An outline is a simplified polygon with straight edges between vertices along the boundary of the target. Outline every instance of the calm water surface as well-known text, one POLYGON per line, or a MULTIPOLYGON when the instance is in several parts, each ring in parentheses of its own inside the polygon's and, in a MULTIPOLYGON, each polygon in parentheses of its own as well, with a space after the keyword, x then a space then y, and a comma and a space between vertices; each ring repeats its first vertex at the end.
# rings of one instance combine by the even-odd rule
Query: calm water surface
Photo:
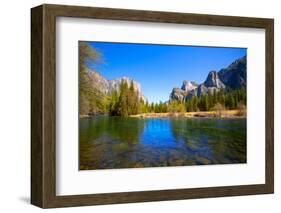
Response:
POLYGON ((203 118, 148 118, 144 119, 136 118, 128 118, 101 116, 86 118, 80 119, 80 148, 79 156, 80 160, 79 165, 81 170, 96 169, 130 168, 141 167, 176 166, 191 165, 222 164, 246 163, 246 119, 225 119, 203 118))

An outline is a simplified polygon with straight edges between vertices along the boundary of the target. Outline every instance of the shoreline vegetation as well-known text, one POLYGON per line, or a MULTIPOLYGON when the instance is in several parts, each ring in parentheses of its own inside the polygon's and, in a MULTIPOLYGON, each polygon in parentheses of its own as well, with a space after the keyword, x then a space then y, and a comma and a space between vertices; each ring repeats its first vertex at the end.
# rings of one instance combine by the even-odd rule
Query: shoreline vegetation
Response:
POLYGON ((139 118, 171 118, 176 117, 195 118, 240 118, 246 118, 246 111, 241 112, 240 110, 224 110, 220 112, 214 111, 194 112, 173 113, 143 113, 135 115, 131 115, 128 117, 139 118))
MULTIPOLYGON (((143 113, 132 115, 128 117, 135 118, 183 118, 231 118, 246 118, 246 114, 247 114, 245 109, 242 110, 236 109, 232 110, 213 111, 193 112, 179 112, 171 113, 167 112, 161 113, 143 113)), ((97 115, 80 115, 79 118, 87 118, 92 117, 97 115)))

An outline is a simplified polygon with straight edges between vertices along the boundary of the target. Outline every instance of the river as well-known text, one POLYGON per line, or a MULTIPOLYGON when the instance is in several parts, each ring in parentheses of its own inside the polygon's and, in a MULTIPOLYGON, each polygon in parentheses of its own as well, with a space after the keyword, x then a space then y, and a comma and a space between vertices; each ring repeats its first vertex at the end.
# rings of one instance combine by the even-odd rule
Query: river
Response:
POLYGON ((246 163, 246 118, 233 119, 199 118, 128 118, 104 116, 97 116, 88 118, 80 118, 79 125, 79 170, 106 169, 149 167, 178 166, 224 164, 246 163))

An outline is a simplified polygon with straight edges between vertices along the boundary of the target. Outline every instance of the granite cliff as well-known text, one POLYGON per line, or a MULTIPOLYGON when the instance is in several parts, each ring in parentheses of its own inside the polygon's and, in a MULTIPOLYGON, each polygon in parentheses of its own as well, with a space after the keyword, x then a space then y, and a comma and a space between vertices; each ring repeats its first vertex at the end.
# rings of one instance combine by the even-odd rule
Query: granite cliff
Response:
POLYGON ((246 86, 247 82, 247 66, 246 68, 247 60, 245 55, 244 57, 237 59, 226 68, 224 68, 218 71, 210 71, 206 79, 203 83, 199 84, 191 81, 183 81, 182 88, 173 88, 170 97, 170 101, 176 100, 177 101, 184 101, 189 99, 196 95, 198 97, 205 94, 217 92, 224 89, 231 90, 239 89, 246 86))
POLYGON ((132 79, 127 77, 123 77, 111 80, 109 80, 103 77, 102 75, 95 71, 92 70, 88 72, 89 78, 91 82, 92 85, 103 94, 105 95, 109 95, 113 92, 115 91, 119 91, 119 90, 121 83, 125 81, 129 86, 133 83, 134 90, 138 92, 139 96, 139 98, 143 100, 144 101, 148 101, 142 93, 140 84, 136 81, 132 79))

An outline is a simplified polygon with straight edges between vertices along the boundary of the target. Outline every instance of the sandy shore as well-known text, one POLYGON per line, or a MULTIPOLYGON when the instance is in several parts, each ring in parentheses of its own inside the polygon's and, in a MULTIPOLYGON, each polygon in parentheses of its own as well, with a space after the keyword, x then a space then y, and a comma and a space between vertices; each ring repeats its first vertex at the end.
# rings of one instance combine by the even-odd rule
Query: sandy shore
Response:
POLYGON ((218 112, 214 111, 198 112, 194 112, 176 113, 144 113, 135 115, 131 115, 130 117, 139 118, 152 118, 179 117, 191 117, 189 118, 196 117, 210 117, 231 118, 244 118, 246 117, 246 113, 244 111, 243 115, 241 115, 241 111, 237 110, 225 110, 218 112))

